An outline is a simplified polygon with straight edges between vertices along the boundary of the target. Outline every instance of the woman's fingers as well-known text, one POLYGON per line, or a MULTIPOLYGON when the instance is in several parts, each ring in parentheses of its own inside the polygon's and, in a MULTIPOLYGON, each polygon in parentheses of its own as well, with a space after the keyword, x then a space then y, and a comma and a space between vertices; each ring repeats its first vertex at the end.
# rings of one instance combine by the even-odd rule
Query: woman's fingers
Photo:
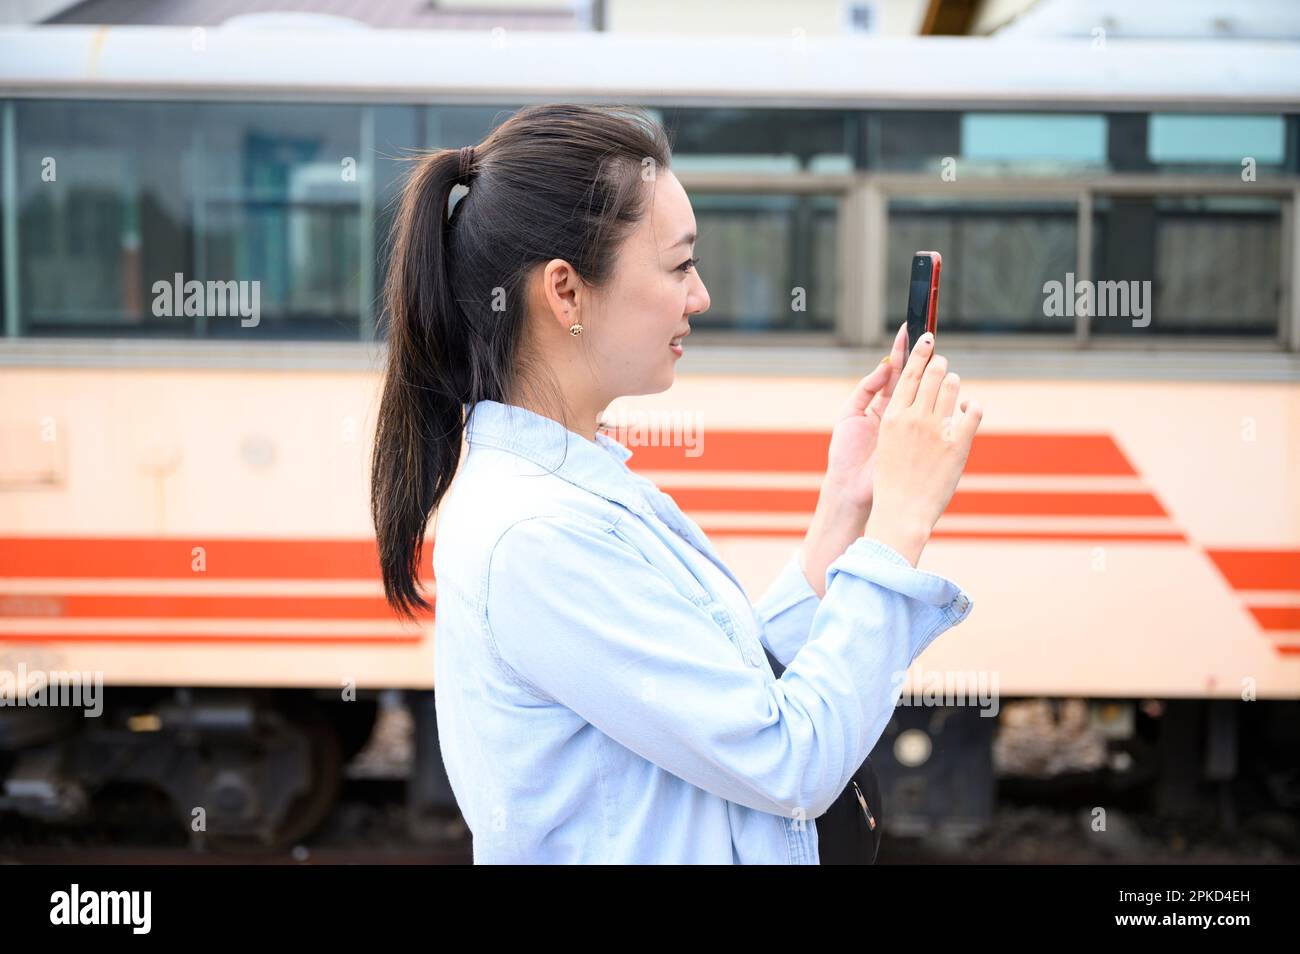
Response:
POLYGON ((867 412, 872 413, 878 418, 883 418, 884 410, 890 401, 899 381, 907 356, 906 322, 904 322, 896 335, 890 355, 886 360, 887 366, 891 369, 887 379, 870 403, 867 412))
POLYGON ((946 356, 936 354, 929 361, 922 377, 915 403, 920 410, 926 413, 930 413, 934 411, 940 385, 946 376, 948 368, 946 356))
POLYGON ((869 403, 882 389, 890 384, 892 375, 890 365, 883 359, 874 370, 859 380, 841 412, 841 417, 853 415, 860 416, 865 412, 869 403))
POLYGON ((904 409, 911 407, 916 400, 922 376, 933 350, 934 339, 932 334, 926 333, 916 343, 899 380, 889 406, 904 409))
POLYGON ((891 364, 900 370, 904 367, 907 359, 907 335, 906 331, 907 325, 905 320, 901 325, 897 333, 891 350, 890 359, 891 364))
POLYGON ((938 416, 945 419, 953 416, 960 388, 960 379, 958 374, 954 372, 948 372, 941 383, 935 405, 935 411, 938 416))
POLYGON ((958 439, 968 444, 973 441, 973 437, 982 420, 982 407, 976 399, 969 398, 962 401, 961 406, 963 413, 956 423, 958 439))
POLYGON ((890 372, 884 384, 872 397, 864 413, 869 416, 873 415, 878 419, 883 419, 884 412, 888 404, 898 378, 898 370, 888 365, 884 365, 890 368, 890 372))
POLYGON ((906 323, 904 321, 896 335, 888 361, 891 373, 877 398, 876 409, 878 413, 883 409, 883 405, 891 398, 901 374, 907 359, 907 346, 906 323))
POLYGON ((879 417, 896 387, 906 355, 906 322, 900 326, 892 346, 890 355, 881 361, 874 370, 859 381, 847 402, 842 416, 849 415, 860 416, 871 410, 879 417))

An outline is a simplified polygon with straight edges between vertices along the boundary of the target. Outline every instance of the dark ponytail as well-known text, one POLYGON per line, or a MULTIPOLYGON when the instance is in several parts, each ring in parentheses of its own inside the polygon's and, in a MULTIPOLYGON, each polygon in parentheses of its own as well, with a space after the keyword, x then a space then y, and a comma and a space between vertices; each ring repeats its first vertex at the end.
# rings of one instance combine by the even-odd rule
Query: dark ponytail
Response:
POLYGON ((619 243, 646 212, 655 170, 669 168, 670 150, 662 128, 643 111, 624 107, 552 105, 524 108, 473 148, 467 191, 448 215, 449 201, 468 151, 443 149, 416 158, 394 220, 384 298, 388 354, 371 470, 371 505, 386 599, 395 611, 408 618, 430 606, 419 591, 419 572, 426 528, 459 467, 467 408, 482 399, 513 403, 527 376, 545 376, 519 348, 525 319, 523 282, 535 266, 558 257, 570 263, 586 283, 598 288, 610 278, 619 243))

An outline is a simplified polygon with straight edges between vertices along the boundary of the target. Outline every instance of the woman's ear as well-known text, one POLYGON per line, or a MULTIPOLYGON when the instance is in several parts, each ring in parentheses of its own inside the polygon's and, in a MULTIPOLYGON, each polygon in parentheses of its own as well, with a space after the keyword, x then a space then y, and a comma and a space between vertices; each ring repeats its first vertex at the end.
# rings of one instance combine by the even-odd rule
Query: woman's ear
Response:
POLYGON ((572 265, 563 259, 553 259, 542 266, 541 290, 545 309, 544 313, 559 323, 566 332, 570 325, 580 320, 579 315, 585 286, 572 265))

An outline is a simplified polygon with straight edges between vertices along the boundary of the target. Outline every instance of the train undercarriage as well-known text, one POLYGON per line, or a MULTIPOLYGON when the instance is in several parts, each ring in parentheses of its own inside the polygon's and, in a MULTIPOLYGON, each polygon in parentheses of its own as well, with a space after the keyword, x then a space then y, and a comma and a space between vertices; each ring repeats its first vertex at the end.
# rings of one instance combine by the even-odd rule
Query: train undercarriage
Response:
MULTIPOLYGON (((0 706, 0 816, 20 817, 54 829, 73 829, 95 818, 102 794, 125 789, 138 793, 140 828, 156 817, 196 848, 263 850, 288 848, 310 838, 334 809, 349 766, 356 766, 384 717, 401 715, 408 736, 390 771, 403 782, 406 830, 413 841, 436 839, 455 804, 438 749, 432 691, 364 691, 346 702, 335 692, 275 689, 109 687, 100 716, 89 719, 76 709, 0 706)), ((900 707, 871 755, 881 781, 886 829, 894 836, 930 839, 955 846, 989 832, 999 800, 1068 802, 1104 816, 1108 807, 1140 804, 1166 816, 1200 817, 1229 828, 1262 811, 1300 819, 1300 702, 1289 701, 1004 699, 995 719, 967 706, 900 707)))

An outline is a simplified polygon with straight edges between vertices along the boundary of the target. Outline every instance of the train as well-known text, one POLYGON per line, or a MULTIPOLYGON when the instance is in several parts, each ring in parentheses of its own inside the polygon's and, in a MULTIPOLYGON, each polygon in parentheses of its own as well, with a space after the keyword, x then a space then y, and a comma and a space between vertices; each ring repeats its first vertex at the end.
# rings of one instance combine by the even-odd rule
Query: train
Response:
POLYGON ((513 110, 532 102, 633 103, 658 113, 674 140, 674 169, 697 209, 701 274, 712 293, 667 393, 615 401, 607 417, 640 425, 693 420, 702 453, 628 426, 629 463, 695 518, 756 600, 808 530, 836 407, 882 355, 903 317, 905 266, 915 248, 939 248, 946 258, 938 346, 986 411, 965 474, 920 563, 961 583, 978 608, 910 670, 897 713, 875 751, 890 832, 965 837, 990 825, 1017 701, 1081 702, 1101 754, 1081 771, 1098 806, 1132 789, 1168 810, 1191 811, 1227 789, 1249 810, 1300 811, 1300 244, 1300 51, 1264 41, 1110 41, 836 37, 675 37, 673 58, 646 38, 619 35, 72 27, 0 30, 0 301, 0 813, 57 825, 85 819, 106 786, 127 783, 160 791, 178 828, 206 844, 294 845, 321 826, 392 693, 404 700, 416 731, 405 791, 412 824, 455 808, 437 750, 433 537, 421 560, 434 611, 403 622, 384 604, 368 504, 368 458, 381 379, 383 244, 404 157, 419 149, 471 145, 513 110), (158 314, 153 287, 174 281, 258 281, 261 319, 158 314), (1154 321, 1045 308, 1049 282, 1149 282, 1154 321))

